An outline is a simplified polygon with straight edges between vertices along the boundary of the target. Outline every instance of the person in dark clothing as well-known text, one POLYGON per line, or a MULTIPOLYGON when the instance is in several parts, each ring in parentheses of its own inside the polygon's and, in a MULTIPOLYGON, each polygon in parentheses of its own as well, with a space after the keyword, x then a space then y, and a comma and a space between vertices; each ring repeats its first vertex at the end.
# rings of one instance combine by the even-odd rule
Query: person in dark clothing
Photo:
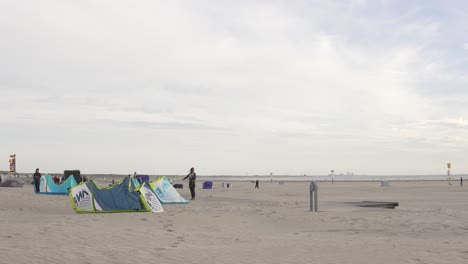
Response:
POLYGON ((255 182, 255 189, 259 189, 259 182, 257 179, 255 182))
POLYGON ((40 190, 39 191, 40 184, 41 174, 39 173, 39 169, 38 167, 33 175, 34 183, 35 187, 35 191, 37 194, 40 190))
POLYGON ((195 186, 196 174, 193 167, 190 170, 189 174, 184 178, 182 179, 184 180, 188 178, 189 180, 189 187, 191 192, 191 196, 192 196, 191 200, 194 200, 195 198, 195 186))
POLYGON ((464 178, 460 177, 460 186, 463 186, 463 179, 464 178))

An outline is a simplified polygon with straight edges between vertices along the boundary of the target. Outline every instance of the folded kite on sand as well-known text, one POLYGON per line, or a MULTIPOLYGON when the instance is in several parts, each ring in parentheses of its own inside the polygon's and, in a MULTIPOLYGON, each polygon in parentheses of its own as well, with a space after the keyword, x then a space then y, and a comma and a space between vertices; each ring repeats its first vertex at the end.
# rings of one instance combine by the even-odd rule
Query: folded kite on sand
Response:
POLYGON ((190 201, 186 199, 179 194, 169 181, 167 177, 163 176, 165 177, 161 177, 154 181, 149 184, 151 188, 158 198, 162 204, 185 204, 189 202, 190 201))
POLYGON ((155 194, 153 192, 145 183, 141 184, 132 176, 128 176, 117 183, 107 188, 98 187, 95 183, 91 181, 83 183, 69 189, 69 195, 73 208, 78 213, 105 213, 128 212, 163 212, 162 206, 155 194))
POLYGON ((60 184, 56 184, 53 179, 50 175, 46 175, 41 177, 40 182, 39 192, 35 192, 41 194, 68 194, 68 189, 72 187, 77 185, 77 183, 74 177, 68 177, 64 182, 60 184))

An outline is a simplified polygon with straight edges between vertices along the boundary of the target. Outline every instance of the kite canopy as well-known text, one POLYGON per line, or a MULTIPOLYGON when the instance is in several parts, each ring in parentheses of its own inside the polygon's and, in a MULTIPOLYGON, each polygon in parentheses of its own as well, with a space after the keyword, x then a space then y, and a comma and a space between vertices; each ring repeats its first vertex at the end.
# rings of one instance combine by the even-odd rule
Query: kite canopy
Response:
POLYGON ((161 177, 154 181, 149 184, 161 203, 164 204, 185 204, 189 202, 188 200, 182 197, 172 185, 169 181, 167 177, 163 176, 165 177, 161 177))
POLYGON ((66 180, 60 184, 56 184, 53 179, 50 175, 46 175, 41 177, 40 181, 39 194, 68 194, 68 189, 72 187, 77 185, 77 183, 74 177, 70 177, 66 180))
POLYGON ((78 213, 104 213, 127 212, 164 212, 160 202, 150 188, 143 183, 141 186, 133 176, 129 176, 107 188, 98 187, 93 181, 82 183, 74 187, 69 190, 69 195, 74 211, 78 213))

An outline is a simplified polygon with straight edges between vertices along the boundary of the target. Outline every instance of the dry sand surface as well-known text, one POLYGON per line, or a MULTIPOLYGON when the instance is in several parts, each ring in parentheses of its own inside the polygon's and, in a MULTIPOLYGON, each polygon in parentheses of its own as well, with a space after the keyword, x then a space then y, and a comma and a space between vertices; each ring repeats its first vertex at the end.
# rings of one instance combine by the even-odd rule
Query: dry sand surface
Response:
MULTIPOLYGON (((0 188, 0 263, 221 263, 439 263, 468 263, 468 187, 450 186, 445 182, 392 182, 390 187, 381 188, 378 182, 319 183, 319 213, 308 212, 308 183, 260 183, 260 190, 254 190, 254 184, 247 182, 233 182, 233 189, 221 189, 221 183, 216 183, 213 190, 202 190, 198 182, 197 200, 185 205, 164 205, 165 212, 160 214, 148 213, 78 214, 72 210, 68 196, 34 194, 31 185, 20 188, 0 188), (373 209, 348 206, 342 202, 356 202, 366 200, 401 202, 396 209, 373 209)), ((180 194, 189 198, 189 189, 182 189, 180 194)))

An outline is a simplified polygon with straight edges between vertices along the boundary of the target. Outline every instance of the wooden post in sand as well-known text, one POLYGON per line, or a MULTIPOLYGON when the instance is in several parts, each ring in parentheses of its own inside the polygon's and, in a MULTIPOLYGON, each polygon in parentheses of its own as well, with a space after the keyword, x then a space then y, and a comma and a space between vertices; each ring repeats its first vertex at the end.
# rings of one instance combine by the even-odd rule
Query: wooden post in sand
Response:
POLYGON ((451 167, 451 163, 447 163, 447 169, 448 167, 447 174, 448 184, 451 185, 451 170, 450 172, 451 167))
POLYGON ((314 208, 316 213, 318 210, 318 185, 314 182, 316 181, 311 181, 310 184, 310 211, 314 212, 314 208))

